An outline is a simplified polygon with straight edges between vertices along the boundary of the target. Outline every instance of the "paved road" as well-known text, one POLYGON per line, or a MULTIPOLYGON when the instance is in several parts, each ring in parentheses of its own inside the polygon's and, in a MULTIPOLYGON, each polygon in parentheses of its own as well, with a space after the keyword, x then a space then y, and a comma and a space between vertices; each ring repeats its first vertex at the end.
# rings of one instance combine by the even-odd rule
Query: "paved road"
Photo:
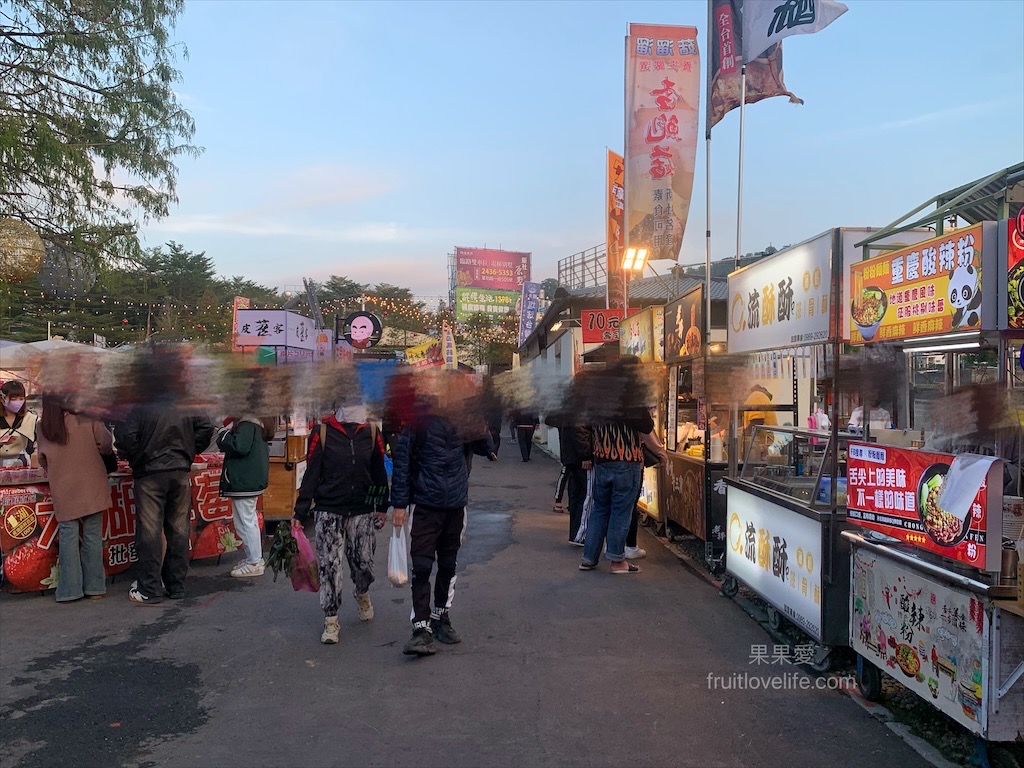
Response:
POLYGON ((745 613, 687 570, 656 540, 641 532, 649 554, 638 576, 614 578, 604 571, 578 572, 579 550, 566 545, 566 518, 549 511, 557 463, 535 449, 533 462, 521 463, 515 445, 505 440, 498 463, 474 463, 469 529, 452 621, 465 640, 426 659, 405 658, 400 650, 409 633, 410 594, 386 582, 386 536, 379 536, 374 622, 359 624, 349 595, 342 610, 342 641, 337 647, 319 644, 322 617, 314 595, 293 593, 286 579, 230 580, 227 565, 196 564, 189 581, 190 598, 151 609, 129 604, 125 577, 110 586, 107 600, 60 605, 35 595, 0 596, 0 765, 12 768, 63 765, 96 766, 649 766, 923 766, 922 758, 843 694, 828 690, 709 691, 708 675, 787 673, 803 679, 798 667, 751 666, 751 647, 771 641, 745 613))

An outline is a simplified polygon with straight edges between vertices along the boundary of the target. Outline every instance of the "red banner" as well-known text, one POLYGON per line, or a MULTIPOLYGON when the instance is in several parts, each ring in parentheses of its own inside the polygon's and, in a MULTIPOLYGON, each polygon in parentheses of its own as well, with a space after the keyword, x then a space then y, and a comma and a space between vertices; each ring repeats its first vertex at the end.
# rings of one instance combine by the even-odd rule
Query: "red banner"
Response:
MULTIPOLYGON (((3 553, 4 590, 11 592, 42 591, 55 588, 59 577, 58 560, 58 527, 47 483, 0 487, 0 549, 3 553)), ((190 512, 190 557, 195 560, 221 555, 237 549, 242 545, 234 530, 230 500, 219 496, 220 466, 212 463, 221 460, 219 455, 206 457, 212 466, 192 472, 192 504, 190 512)), ((126 571, 137 559, 135 544, 135 525, 136 513, 132 477, 115 475, 111 480, 111 506, 103 513, 102 524, 104 572, 109 576, 126 571)), ((257 520, 262 530, 263 516, 260 510, 257 520)))
MULTIPOLYGON (((615 342, 619 340, 619 328, 620 322, 624 315, 624 309, 616 309, 590 310, 581 310, 582 339, 583 343, 594 343, 615 342)), ((633 309, 626 316, 635 315, 640 309, 633 309)))
POLYGON ((955 456, 865 443, 849 443, 847 474, 847 513, 849 522, 891 536, 921 549, 963 562, 981 569, 998 570, 999 564, 1001 507, 991 497, 990 488, 998 495, 998 475, 1001 465, 997 462, 978 492, 965 519, 957 519, 936 504, 944 479, 955 456))
POLYGON ((497 290, 520 291, 524 283, 531 279, 531 253, 513 252, 490 249, 456 247, 456 286, 497 290))

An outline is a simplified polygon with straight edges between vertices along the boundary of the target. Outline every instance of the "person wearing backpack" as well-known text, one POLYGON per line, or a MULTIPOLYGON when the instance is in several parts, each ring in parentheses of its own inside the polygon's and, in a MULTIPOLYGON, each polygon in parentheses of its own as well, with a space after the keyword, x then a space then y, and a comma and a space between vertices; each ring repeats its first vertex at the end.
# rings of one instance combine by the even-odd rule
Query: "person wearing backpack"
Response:
POLYGON ((320 581, 319 598, 325 617, 321 643, 337 644, 340 634, 338 611, 341 600, 344 559, 348 565, 354 585, 354 593, 360 621, 371 621, 375 614, 367 591, 374 580, 373 563, 376 543, 375 532, 383 527, 390 502, 383 441, 379 430, 369 420, 366 405, 360 402, 349 402, 340 406, 312 432, 308 443, 307 466, 294 508, 294 517, 304 524, 312 517, 315 522, 315 544, 320 581))

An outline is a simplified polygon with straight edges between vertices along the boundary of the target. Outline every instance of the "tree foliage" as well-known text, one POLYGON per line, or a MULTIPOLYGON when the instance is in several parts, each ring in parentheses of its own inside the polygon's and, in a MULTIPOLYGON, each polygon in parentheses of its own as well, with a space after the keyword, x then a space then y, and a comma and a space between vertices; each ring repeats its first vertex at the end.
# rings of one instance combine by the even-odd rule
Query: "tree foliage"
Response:
POLYGON ((44 239, 93 258, 139 256, 139 246, 135 233, 138 214, 145 220, 164 217, 176 197, 177 158, 201 152, 189 143, 194 134, 194 120, 179 103, 172 86, 180 77, 174 65, 184 46, 172 43, 169 34, 185 0, 18 0, 0 5, 0 211, 32 226, 44 239))

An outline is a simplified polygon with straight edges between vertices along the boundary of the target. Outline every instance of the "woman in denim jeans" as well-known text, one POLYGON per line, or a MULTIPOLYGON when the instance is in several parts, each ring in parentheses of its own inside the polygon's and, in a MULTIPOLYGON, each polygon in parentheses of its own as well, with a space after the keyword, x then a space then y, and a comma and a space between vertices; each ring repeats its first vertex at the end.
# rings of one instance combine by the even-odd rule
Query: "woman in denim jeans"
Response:
POLYGON ((102 538, 102 516, 111 503, 107 472, 102 455, 113 453, 111 432, 99 421, 67 410, 60 399, 53 395, 45 395, 43 401, 38 440, 40 463, 47 471, 54 510, 59 526, 59 562, 60 574, 56 591, 56 601, 61 603, 79 600, 84 596, 93 599, 103 598, 106 591, 102 538))

